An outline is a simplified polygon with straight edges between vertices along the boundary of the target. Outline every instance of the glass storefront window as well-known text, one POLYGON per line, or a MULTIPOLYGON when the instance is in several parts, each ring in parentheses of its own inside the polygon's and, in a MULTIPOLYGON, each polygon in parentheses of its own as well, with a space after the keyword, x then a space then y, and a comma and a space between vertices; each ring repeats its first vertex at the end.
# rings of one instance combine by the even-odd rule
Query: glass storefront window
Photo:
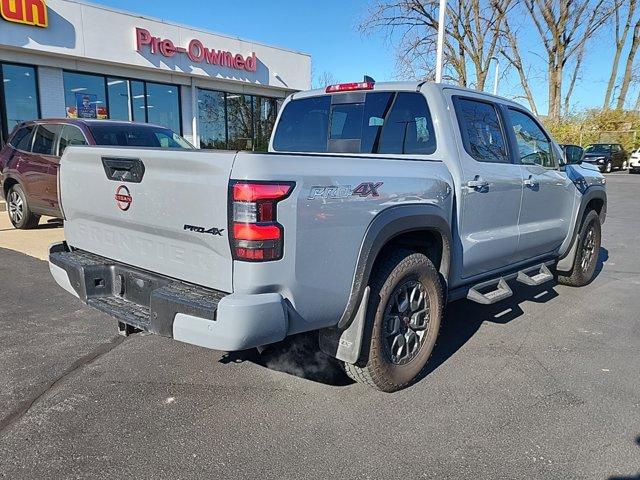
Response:
POLYGON ((200 147, 206 149, 219 149, 242 150, 267 151, 270 139, 281 103, 280 99, 198 89, 198 131, 200 139, 200 147))
POLYGON ((225 93, 205 90, 198 90, 198 97, 199 132, 200 140, 200 147, 206 149, 227 149, 227 144, 226 124, 225 101, 225 93))
POLYGON ((108 104, 108 111, 110 119, 127 121, 132 120, 130 109, 129 81, 127 80, 115 78, 107 78, 108 104))
POLYGON ((146 82, 147 108, 147 122, 169 128, 176 132, 180 132, 180 111, 179 88, 174 85, 158 84, 146 82))
POLYGON ((255 149, 258 151, 267 151, 268 149, 270 138, 275 124, 278 111, 278 107, 277 100, 272 98, 254 97, 256 132, 256 145, 255 149))
POLYGON ((247 95, 233 94, 227 94, 228 149, 233 150, 253 150, 254 144, 253 111, 253 98, 247 95))
POLYGON ((131 81, 132 107, 133 121, 146 123, 146 98, 144 86, 144 83, 140 81, 131 81))
POLYGON ((35 67, 6 64, 1 65, 3 96, 5 103, 5 117, 2 121, 6 128, 6 133, 11 133, 15 126, 25 121, 37 119, 39 116, 39 102, 35 67))
POLYGON ((90 104, 95 103, 97 118, 139 122, 156 124, 171 129, 177 133, 181 133, 180 87, 176 85, 154 83, 121 78, 64 71, 65 99, 67 110, 67 117, 74 118, 78 117, 78 104, 80 100, 85 100, 85 104, 80 106, 92 114, 90 104), (85 99, 78 100, 77 94, 85 95, 85 99))
POLYGON ((66 112, 68 118, 78 118, 78 103, 77 94, 84 95, 90 104, 95 104, 97 116, 97 118, 108 118, 108 113, 106 103, 105 77, 64 71, 64 77, 65 99, 66 112))

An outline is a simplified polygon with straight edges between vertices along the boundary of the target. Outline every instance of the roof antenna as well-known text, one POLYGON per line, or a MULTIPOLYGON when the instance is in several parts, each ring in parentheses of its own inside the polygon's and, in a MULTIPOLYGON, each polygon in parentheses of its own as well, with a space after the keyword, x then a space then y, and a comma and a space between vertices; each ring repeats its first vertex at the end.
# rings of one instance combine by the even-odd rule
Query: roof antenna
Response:
POLYGON ((369 83, 376 83, 376 81, 371 77, 367 75, 365 75, 364 78, 364 82, 369 83))

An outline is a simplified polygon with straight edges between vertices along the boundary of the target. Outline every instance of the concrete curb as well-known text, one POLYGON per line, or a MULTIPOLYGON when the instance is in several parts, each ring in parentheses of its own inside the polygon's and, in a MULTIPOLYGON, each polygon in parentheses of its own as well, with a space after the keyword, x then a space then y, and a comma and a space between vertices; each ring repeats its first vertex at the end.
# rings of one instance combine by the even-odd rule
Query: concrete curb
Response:
POLYGON ((6 205, 5 201, 1 200, 0 201, 0 212, 5 212, 6 210, 6 205))

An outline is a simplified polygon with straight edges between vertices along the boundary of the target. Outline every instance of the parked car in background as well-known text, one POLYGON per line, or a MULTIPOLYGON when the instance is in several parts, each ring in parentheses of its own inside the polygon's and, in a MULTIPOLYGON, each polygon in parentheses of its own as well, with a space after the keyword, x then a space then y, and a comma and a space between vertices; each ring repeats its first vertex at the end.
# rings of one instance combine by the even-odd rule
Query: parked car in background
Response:
POLYGON ((629 161, 629 155, 620 144, 613 143, 589 144, 585 149, 585 155, 584 162, 590 163, 597 166, 602 173, 610 173, 613 169, 628 170, 629 161))
POLYGON ((63 217, 58 202, 57 176, 61 156, 67 147, 73 145, 116 146, 193 149, 192 145, 170 129, 154 125, 116 121, 94 120, 51 119, 26 122, 16 127, 5 146, 0 152, 0 193, 7 201, 7 210, 11 221, 15 228, 28 229, 37 226, 41 215, 56 217, 63 217))
POLYGON ((585 150, 581 147, 576 145, 568 144, 561 144, 560 146, 563 151, 567 164, 576 165, 581 164, 584 160, 585 154, 585 150))
POLYGON ((632 173, 640 173, 640 149, 637 149, 633 151, 629 160, 629 172, 632 173))

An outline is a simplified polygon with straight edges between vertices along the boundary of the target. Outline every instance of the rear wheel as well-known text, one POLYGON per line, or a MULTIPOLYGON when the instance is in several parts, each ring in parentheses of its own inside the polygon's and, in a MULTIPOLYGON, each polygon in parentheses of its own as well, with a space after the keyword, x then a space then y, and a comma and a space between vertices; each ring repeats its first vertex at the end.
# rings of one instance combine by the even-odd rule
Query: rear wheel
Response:
POLYGON ((604 173, 611 173, 612 171, 612 164, 609 160, 606 165, 604 171, 604 173))
POLYGON ((26 195, 20 185, 16 184, 10 188, 7 197, 7 207, 10 220, 13 226, 18 229, 30 229, 34 228, 39 224, 40 216, 33 213, 30 209, 26 195))
POLYGON ((360 360, 355 365, 345 364, 346 373, 353 379, 385 392, 394 392, 409 386, 423 375, 439 334, 443 305, 443 291, 439 275, 433 264, 425 255, 408 251, 397 251, 386 258, 379 267, 371 282, 371 294, 367 312, 367 335, 360 360))
POLYGON ((628 161, 624 161, 622 165, 622 170, 624 170, 625 171, 629 169, 629 166, 628 161))
POLYGON ((601 245, 601 225, 599 216, 597 212, 591 210, 586 214, 581 228, 577 236, 577 250, 572 269, 568 275, 560 274, 558 276, 559 283, 570 286, 579 287, 589 284, 595 276, 601 245))

